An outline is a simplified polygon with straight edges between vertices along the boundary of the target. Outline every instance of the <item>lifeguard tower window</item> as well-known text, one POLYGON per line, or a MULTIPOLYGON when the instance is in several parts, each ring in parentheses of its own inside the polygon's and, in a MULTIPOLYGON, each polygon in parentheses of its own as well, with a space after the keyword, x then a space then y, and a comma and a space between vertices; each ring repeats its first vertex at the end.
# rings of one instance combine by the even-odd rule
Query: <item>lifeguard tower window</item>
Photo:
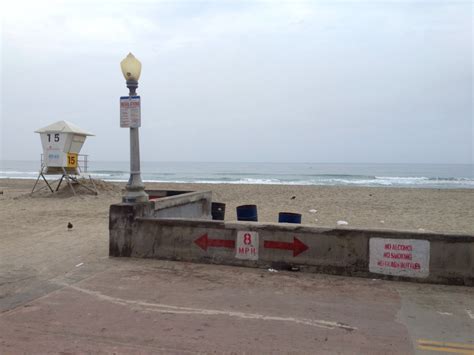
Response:
MULTIPOLYGON (((40 178, 42 177, 51 192, 58 191, 63 179, 67 182, 74 194, 77 194, 72 184, 80 184, 78 177, 87 173, 87 155, 79 155, 80 151, 85 141, 87 136, 92 136, 94 135, 67 121, 59 121, 46 127, 39 129, 35 132, 40 134, 43 151, 41 155, 41 166, 39 174, 32 191, 34 192, 40 178), (45 175, 60 175, 55 191, 46 178, 45 175)), ((97 195, 97 190, 91 177, 88 175, 94 189, 81 185, 97 195)))

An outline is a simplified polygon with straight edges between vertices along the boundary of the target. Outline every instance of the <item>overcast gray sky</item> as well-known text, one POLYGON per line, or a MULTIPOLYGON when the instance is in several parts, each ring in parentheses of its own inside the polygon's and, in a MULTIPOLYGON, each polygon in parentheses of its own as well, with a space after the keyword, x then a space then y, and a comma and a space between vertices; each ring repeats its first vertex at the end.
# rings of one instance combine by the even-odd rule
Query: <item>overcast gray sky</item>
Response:
POLYGON ((138 92, 142 97, 141 159, 148 161, 211 161, 445 163, 473 163, 473 1, 424 1, 313 1, 309 2, 245 1, 198 2, 194 1, 16 1, 2 3, 1 66, 1 159, 37 160, 41 151, 40 139, 34 130, 59 120, 68 120, 97 135, 88 139, 83 150, 95 160, 129 160, 128 130, 119 127, 119 97, 128 93, 118 64, 131 50, 143 64, 138 92))

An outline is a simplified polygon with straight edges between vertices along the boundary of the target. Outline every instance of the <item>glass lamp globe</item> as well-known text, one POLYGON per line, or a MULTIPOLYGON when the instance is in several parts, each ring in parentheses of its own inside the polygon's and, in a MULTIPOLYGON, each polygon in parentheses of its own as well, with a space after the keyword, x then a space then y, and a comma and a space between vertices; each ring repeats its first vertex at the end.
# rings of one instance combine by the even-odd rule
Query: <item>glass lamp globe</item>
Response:
POLYGON ((141 73, 141 62, 131 53, 129 53, 126 58, 121 61, 120 66, 121 64, 121 68, 124 78, 128 81, 138 81, 139 78, 141 73))

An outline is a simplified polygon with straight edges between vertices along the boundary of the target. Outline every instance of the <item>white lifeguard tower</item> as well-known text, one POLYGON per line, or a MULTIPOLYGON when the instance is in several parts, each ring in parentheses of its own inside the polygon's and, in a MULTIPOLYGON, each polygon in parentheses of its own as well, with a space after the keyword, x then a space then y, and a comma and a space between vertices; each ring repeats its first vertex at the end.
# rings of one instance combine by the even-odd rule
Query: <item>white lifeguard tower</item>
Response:
POLYGON ((65 179, 75 196, 76 193, 72 183, 80 184, 85 188, 93 193, 97 194, 97 190, 89 174, 90 180, 94 189, 87 187, 78 180, 79 176, 87 173, 87 155, 79 155, 81 149, 85 141, 87 136, 94 136, 93 134, 86 131, 67 121, 59 121, 34 132, 40 134, 43 151, 41 158, 41 166, 39 174, 32 191, 34 192, 40 177, 42 177, 50 191, 55 192, 44 175, 61 175, 60 179, 55 191, 58 191, 63 180, 65 179))

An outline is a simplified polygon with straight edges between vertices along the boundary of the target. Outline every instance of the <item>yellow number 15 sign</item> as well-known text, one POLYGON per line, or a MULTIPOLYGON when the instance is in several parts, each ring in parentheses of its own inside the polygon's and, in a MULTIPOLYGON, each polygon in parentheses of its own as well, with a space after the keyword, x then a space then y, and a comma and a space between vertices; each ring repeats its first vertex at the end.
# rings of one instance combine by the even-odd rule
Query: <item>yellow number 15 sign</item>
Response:
POLYGON ((76 168, 78 164, 78 163, 77 159, 78 155, 77 153, 68 153, 67 156, 67 167, 76 168))

